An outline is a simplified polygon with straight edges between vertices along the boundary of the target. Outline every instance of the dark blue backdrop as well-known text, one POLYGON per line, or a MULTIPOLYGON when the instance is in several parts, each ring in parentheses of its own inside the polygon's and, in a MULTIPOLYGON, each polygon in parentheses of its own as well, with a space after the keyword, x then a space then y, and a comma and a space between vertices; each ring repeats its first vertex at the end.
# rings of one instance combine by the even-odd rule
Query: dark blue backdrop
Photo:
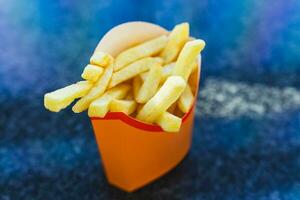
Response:
POLYGON ((5 0, 0 3, 0 199, 128 199, 284 199, 300 199, 300 193, 300 111, 300 0, 247 0, 241 1, 219 0, 182 0, 167 1, 111 0, 103 1, 89 0, 81 1, 5 0), (47 112, 43 107, 43 94, 52 90, 77 81, 95 46, 104 33, 114 26, 124 22, 140 20, 156 23, 170 29, 176 24, 186 21, 190 23, 192 36, 203 39, 208 43, 203 53, 202 80, 194 132, 193 146, 190 153, 180 166, 163 178, 151 185, 133 194, 126 194, 107 185, 105 180, 89 120, 85 114, 75 115, 69 109, 57 114, 47 112))

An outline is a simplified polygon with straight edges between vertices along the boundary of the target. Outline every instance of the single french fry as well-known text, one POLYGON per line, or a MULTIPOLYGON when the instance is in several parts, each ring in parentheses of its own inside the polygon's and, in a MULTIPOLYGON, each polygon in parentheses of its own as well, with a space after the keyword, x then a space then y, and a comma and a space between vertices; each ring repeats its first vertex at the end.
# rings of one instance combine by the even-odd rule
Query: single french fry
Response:
POLYGON ((90 59, 90 62, 91 64, 103 67, 105 67, 109 65, 113 62, 113 57, 110 55, 106 53, 99 51, 98 51, 94 52, 94 53, 90 59))
POLYGON ((110 111, 113 112, 122 112, 128 115, 132 114, 135 110, 137 106, 137 103, 133 100, 123 100, 113 99, 110 106, 110 111))
POLYGON ((192 63, 191 72, 192 73, 196 71, 197 71, 198 67, 198 65, 197 61, 196 61, 192 63))
POLYGON ((79 98, 83 96, 91 89, 93 85, 91 82, 85 81, 81 81, 76 83, 57 90, 49 93, 45 94, 44 99, 44 107, 53 112, 58 112, 62 109, 66 108, 69 105, 77 98, 79 98))
POLYGON ((83 74, 82 72, 81 76, 82 78, 89 81, 94 82, 96 82, 98 79, 102 74, 104 70, 103 68, 95 65, 89 64, 84 68, 83 74))
POLYGON ((161 83, 165 81, 168 77, 172 75, 172 72, 175 66, 175 62, 171 62, 173 63, 170 63, 164 66, 163 69, 162 74, 161 83))
POLYGON ((140 59, 154 55, 160 52, 165 46, 167 42, 167 36, 164 35, 145 42, 141 44, 134 47, 128 49, 124 51, 118 55, 115 61, 115 64, 114 71, 118 71, 127 65, 140 59))
POLYGON ((186 43, 180 53, 176 62, 175 66, 173 70, 173 75, 177 75, 182 77, 187 81, 192 70, 190 69, 194 66, 192 64, 196 59, 197 57, 203 49, 205 45, 205 42, 202 40, 194 40, 186 43))
POLYGON ((189 39, 189 24, 187 23, 183 23, 175 26, 168 37, 168 41, 166 46, 162 52, 161 52, 160 56, 164 59, 164 63, 169 63, 175 60, 181 50, 183 46, 189 39))
POLYGON ((194 97, 190 87, 188 83, 184 91, 180 97, 178 101, 178 107, 183 113, 187 113, 191 107, 193 103, 194 99, 194 97))
POLYGON ((92 101, 101 96, 105 91, 111 79, 113 71, 113 64, 110 64, 104 71, 102 75, 95 84, 95 86, 91 89, 87 95, 83 97, 78 101, 76 103, 72 108, 73 112, 78 113, 79 113, 87 109, 92 101))
POLYGON ((147 72, 142 73, 139 75, 143 82, 145 81, 149 73, 149 71, 145 71, 147 72))
MULTIPOLYGON (((166 65, 165 64, 162 68, 162 72, 161 76, 160 83, 163 83, 168 77, 172 75, 172 72, 175 65, 175 62, 171 62, 173 63, 170 63, 166 65)), ((148 70, 147 72, 141 73, 140 76, 141 77, 144 82, 147 77, 149 73, 148 70)))
POLYGON ((146 103, 155 93, 156 92, 159 85, 162 71, 162 69, 161 65, 157 64, 154 64, 150 69, 148 75, 142 85, 140 89, 136 98, 136 101, 139 103, 146 103))
POLYGON ((181 118, 178 117, 168 112, 165 112, 161 115, 160 115, 156 121, 156 122, 164 131, 169 132, 178 132, 180 129, 182 121, 181 118))
POLYGON ((140 76, 136 76, 133 80, 133 93, 135 100, 141 87, 143 82, 140 76))
POLYGON ((117 99, 124 98, 130 89, 130 85, 126 84, 121 84, 107 91, 100 97, 96 99, 91 103, 89 107, 88 112, 89 117, 104 117, 107 113, 109 111, 112 100, 117 99))
POLYGON ((110 89, 118 84, 130 79, 138 75, 139 74, 148 70, 154 65, 158 63, 159 63, 159 59, 154 58, 150 57, 147 57, 130 64, 131 65, 129 65, 121 70, 114 73, 111 80, 109 87, 110 89))
POLYGON ((151 123, 153 122, 164 112, 178 99, 184 90, 186 86, 186 82, 185 81, 182 77, 178 76, 170 76, 163 85, 158 91, 143 107, 139 112, 137 116, 137 119, 147 122, 151 123))

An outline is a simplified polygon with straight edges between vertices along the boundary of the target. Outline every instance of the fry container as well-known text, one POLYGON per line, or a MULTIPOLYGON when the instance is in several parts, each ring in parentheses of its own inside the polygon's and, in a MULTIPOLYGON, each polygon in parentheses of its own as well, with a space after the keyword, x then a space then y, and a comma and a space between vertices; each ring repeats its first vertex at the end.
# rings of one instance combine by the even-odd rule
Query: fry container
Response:
MULTIPOLYGON (((136 190, 157 179, 175 167, 185 156, 189 150, 191 144, 195 105, 195 101, 189 112, 183 116, 181 130, 177 133, 171 133, 165 132, 158 126, 144 123, 122 113, 118 112, 110 112, 103 118, 98 118, 92 117, 91 120, 106 176, 109 183, 119 188, 128 192, 136 190)), ((108 32, 100 41, 95 51, 101 51, 109 53, 115 57, 120 52, 130 47, 142 42, 156 37, 168 33, 164 28, 150 23, 142 22, 129 22, 115 27, 108 32)), ((199 70, 194 77, 191 77, 189 81, 196 97, 197 95, 200 74, 201 58, 199 55, 199 70)))

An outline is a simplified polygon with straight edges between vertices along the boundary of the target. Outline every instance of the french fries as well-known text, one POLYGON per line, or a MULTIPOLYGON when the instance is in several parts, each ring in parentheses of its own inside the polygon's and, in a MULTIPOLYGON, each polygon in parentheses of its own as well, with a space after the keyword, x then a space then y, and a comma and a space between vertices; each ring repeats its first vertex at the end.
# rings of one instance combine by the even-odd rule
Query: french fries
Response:
POLYGON ((169 113, 170 112, 165 112, 161 115, 160 115, 156 121, 157 124, 160 125, 163 130, 167 132, 177 132, 181 129, 180 128, 182 122, 181 118, 178 117, 174 115, 169 113))
POLYGON ((148 57, 156 54, 160 52, 165 46, 167 42, 167 36, 164 35, 146 42, 126 50, 118 55, 116 59, 115 64, 114 71, 118 71, 127 65, 142 58, 148 57))
POLYGON ((50 93, 45 94, 44 99, 44 106, 49 110, 53 112, 58 112, 62 109, 66 108, 69 105, 77 98, 79 98, 85 95, 91 89, 92 85, 93 84, 87 81, 81 81, 76 83, 57 90, 50 93))
POLYGON ((140 76, 136 76, 133 80, 133 92, 134 98, 136 101, 137 96, 142 85, 143 81, 140 76))
POLYGON ((189 24, 187 23, 181 23, 183 24, 176 25, 172 31, 169 36, 169 39, 167 44, 163 51, 161 52, 160 56, 164 59, 164 63, 168 64, 169 63, 175 60, 182 48, 186 41, 187 42, 189 38, 189 24))
POLYGON ((146 71, 150 69, 150 68, 158 63, 160 63, 160 59, 149 57, 148 57, 137 61, 131 64, 119 71, 114 73, 112 77, 112 79, 110 83, 109 88, 113 87, 118 84, 130 79, 136 76, 141 73, 146 71))
POLYGON ((86 96, 83 97, 78 101, 76 103, 72 108, 73 112, 78 113, 79 113, 87 109, 92 101, 99 97, 100 96, 104 93, 107 87, 112 76, 113 70, 113 64, 109 64, 111 65, 107 67, 104 72, 95 85, 89 92, 86 96))
POLYGON ((112 112, 122 112, 128 115, 132 114, 136 109, 137 108, 137 104, 136 101, 132 100, 121 100, 116 99, 112 100, 110 108, 111 113, 112 112))
POLYGON ((205 42, 202 40, 194 40, 186 43, 183 48, 179 55, 174 68, 173 71, 173 75, 177 75, 183 77, 185 81, 187 81, 192 70, 191 68, 193 68, 193 63, 196 59, 197 57, 203 49, 205 45, 205 42))
POLYGON ((111 102, 115 99, 119 99, 125 97, 128 92, 130 88, 130 85, 124 84, 115 87, 109 90, 105 93, 99 98, 93 101, 90 105, 88 111, 88 115, 91 117, 104 117, 108 111, 109 111, 111 102))
POLYGON ((58 112, 68 106, 76 99, 80 98, 72 108, 73 112, 78 113, 88 110, 88 117, 105 117, 108 112, 121 112, 145 123, 155 124, 161 127, 164 132, 179 132, 182 122, 183 116, 191 110, 197 91, 199 72, 201 68, 201 58, 200 53, 206 44, 203 40, 195 39, 189 36, 189 23, 183 23, 174 27, 168 36, 164 35, 144 42, 121 52, 115 59, 110 55, 104 52, 99 51, 95 51, 91 57, 90 62, 84 69, 81 76, 84 80, 49 93, 46 93, 44 97, 44 105, 46 109, 54 112, 58 112))
POLYGON ((189 85, 187 83, 187 85, 184 91, 180 97, 178 101, 178 107, 183 113, 187 113, 191 107, 193 103, 194 99, 194 98, 193 94, 189 85))
MULTIPOLYGON (((162 70, 161 76, 160 83, 166 82, 165 81, 170 75, 172 75, 172 72, 175 65, 175 62, 171 62, 173 63, 170 63, 166 65, 165 64, 162 68, 162 70)), ((141 77, 143 81, 145 81, 149 73, 150 72, 143 72, 145 73, 141 73, 140 76, 141 77)))
POLYGON ((152 123, 164 112, 179 98, 186 86, 186 81, 185 83, 184 79, 179 76, 170 76, 163 85, 158 91, 143 107, 139 112, 137 116, 137 119, 150 123, 152 123))
POLYGON ((113 62, 113 57, 108 54, 107 54, 103 52, 98 51, 94 52, 94 53, 90 59, 90 63, 94 65, 97 65, 101 67, 105 67, 109 65, 109 64, 113 62))
POLYGON ((136 100, 139 103, 146 103, 155 93, 156 92, 159 85, 162 72, 162 67, 158 64, 156 64, 151 67, 148 75, 144 81, 137 95, 136 100))
POLYGON ((95 65, 89 64, 84 68, 84 70, 81 76, 84 79, 92 82, 96 82, 103 72, 104 70, 103 68, 95 65))

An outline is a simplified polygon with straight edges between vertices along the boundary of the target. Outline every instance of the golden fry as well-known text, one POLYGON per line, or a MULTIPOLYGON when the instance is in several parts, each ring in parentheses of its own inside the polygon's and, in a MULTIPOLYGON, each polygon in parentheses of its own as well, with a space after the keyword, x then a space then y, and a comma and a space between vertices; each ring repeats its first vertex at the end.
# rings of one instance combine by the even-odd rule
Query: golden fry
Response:
POLYGON ((140 89, 136 98, 136 101, 139 103, 146 103, 155 93, 156 92, 159 85, 162 71, 162 69, 161 65, 157 64, 151 67, 149 72, 140 89))
POLYGON ((81 76, 84 79, 92 82, 96 82, 98 79, 102 74, 104 70, 103 68, 95 65, 89 64, 84 68, 84 70, 81 76))
POLYGON ((154 55, 160 52, 165 46, 167 42, 167 36, 164 35, 145 42, 141 44, 134 47, 128 49, 124 51, 118 55, 115 61, 115 64, 114 71, 118 71, 127 65, 140 59, 154 55))
POLYGON ((94 53, 90 59, 90 62, 91 64, 103 67, 105 67, 109 65, 113 62, 113 57, 108 54, 105 53, 100 51, 98 51, 94 52, 94 53))
POLYGON ((133 80, 133 91, 134 97, 136 100, 136 98, 141 87, 143 82, 140 76, 136 76, 133 80))
POLYGON ((117 99, 124 98, 130 89, 130 85, 126 84, 122 84, 120 85, 115 87, 111 89, 106 92, 100 97, 99 98, 94 100, 90 105, 88 111, 88 115, 91 117, 104 117, 108 111, 109 111, 112 100, 117 99))
POLYGON ((182 77, 187 81, 192 70, 190 69, 194 66, 192 64, 196 59, 204 47, 205 46, 205 42, 202 40, 194 40, 186 43, 181 51, 177 60, 175 66, 173 70, 173 75, 177 75, 182 77))
POLYGON ((131 64, 119 71, 114 73, 112 77, 112 79, 110 83, 109 88, 116 86, 116 85, 132 78, 143 72, 147 71, 148 70, 154 65, 158 63, 158 59, 150 57, 148 57, 137 61, 131 64))
POLYGON ((178 132, 180 129, 182 121, 181 118, 178 117, 174 115, 169 113, 170 112, 165 112, 161 115, 160 115, 156 121, 156 122, 164 131, 169 132, 178 132))
POLYGON ((132 114, 136 109, 137 105, 137 103, 133 100, 121 100, 115 99, 113 100, 112 101, 110 107, 110 111, 113 112, 122 112, 128 115, 132 114))
POLYGON ((181 23, 183 24, 176 25, 173 29, 168 38, 169 38, 166 46, 162 52, 161 52, 160 56, 164 59, 164 63, 169 63, 175 60, 181 50, 183 46, 189 39, 189 24, 187 23, 181 23))
MULTIPOLYGON (((162 72, 161 76, 160 83, 163 83, 168 77, 172 75, 172 72, 175 65, 175 62, 171 62, 173 63, 170 63, 166 65, 165 64, 162 68, 162 72)), ((141 73, 140 76, 141 77, 144 82, 147 76, 148 76, 149 72, 147 71, 148 72, 141 73)))
POLYGON ((95 84, 95 86, 91 89, 87 95, 83 97, 78 101, 76 103, 72 108, 73 112, 78 113, 79 113, 87 109, 92 101, 99 97, 100 96, 104 93, 107 87, 112 76, 113 70, 113 64, 110 64, 104 71, 102 75, 95 84))
POLYGON ((76 83, 57 90, 50 93, 45 94, 44 99, 44 106, 49 110, 53 112, 58 112, 62 109, 66 108, 69 105, 77 98, 79 98, 83 96, 90 90, 93 85, 93 84, 87 81, 81 81, 76 83))
POLYGON ((143 107, 139 112, 137 116, 137 119, 147 122, 151 123, 153 122, 164 112, 178 99, 184 90, 186 86, 186 83, 182 77, 178 76, 170 76, 163 85, 158 91, 143 107))
POLYGON ((194 99, 194 98, 193 94, 189 85, 187 83, 187 85, 184 91, 180 97, 178 101, 178 107, 183 113, 187 113, 191 107, 193 103, 194 99))

